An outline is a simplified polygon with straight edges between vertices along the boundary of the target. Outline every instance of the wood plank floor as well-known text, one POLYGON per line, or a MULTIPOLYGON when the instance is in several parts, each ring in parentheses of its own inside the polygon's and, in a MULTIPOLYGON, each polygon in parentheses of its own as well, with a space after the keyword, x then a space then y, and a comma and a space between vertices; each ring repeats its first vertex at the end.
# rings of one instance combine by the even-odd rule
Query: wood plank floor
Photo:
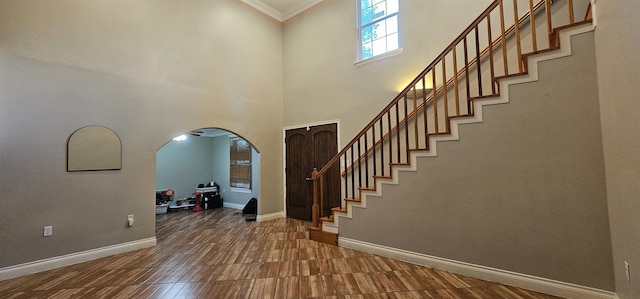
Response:
POLYGON ((202 212, 180 211, 157 215, 156 222, 158 245, 152 248, 135 251, 0 282, 0 298, 528 298, 558 298, 552 296, 492 283, 387 258, 307 240, 307 230, 309 223, 290 219, 282 219, 260 222, 245 222, 239 210, 222 208, 202 212))

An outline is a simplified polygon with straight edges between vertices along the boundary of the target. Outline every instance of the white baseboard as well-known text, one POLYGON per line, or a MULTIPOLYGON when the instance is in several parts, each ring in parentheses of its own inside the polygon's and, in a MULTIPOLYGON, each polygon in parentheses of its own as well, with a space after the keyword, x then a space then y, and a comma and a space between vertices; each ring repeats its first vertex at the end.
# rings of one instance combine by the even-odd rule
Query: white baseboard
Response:
POLYGON ((281 212, 277 212, 263 215, 257 215, 257 220, 258 222, 272 220, 285 217, 285 215, 284 211, 279 211, 281 212))
POLYGON ((74 253, 21 264, 2 268, 0 268, 0 281, 39 272, 45 271, 61 267, 71 265, 96 259, 117 254, 155 246, 157 242, 155 237, 143 239, 129 242, 100 248, 74 253))
POLYGON ((518 287, 556 296, 568 298, 595 299, 618 299, 617 295, 612 292, 544 278, 478 265, 447 259, 404 250, 370 243, 357 240, 339 237, 338 242, 339 246, 353 249, 409 262, 480 279, 518 287))
POLYGON ((245 205, 234 203, 223 202, 223 206, 229 208, 241 210, 243 209, 245 205))

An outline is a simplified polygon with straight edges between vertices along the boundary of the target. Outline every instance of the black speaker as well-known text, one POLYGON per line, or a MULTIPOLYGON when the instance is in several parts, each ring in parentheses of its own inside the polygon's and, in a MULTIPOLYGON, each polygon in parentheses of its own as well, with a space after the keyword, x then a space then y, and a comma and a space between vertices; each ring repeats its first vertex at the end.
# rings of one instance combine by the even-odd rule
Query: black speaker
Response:
POLYGON ((201 200, 201 207, 205 210, 211 209, 220 208, 223 206, 223 201, 220 195, 215 192, 206 192, 202 195, 201 200))
POLYGON ((252 197, 242 210, 242 213, 245 214, 257 214, 257 199, 252 197))

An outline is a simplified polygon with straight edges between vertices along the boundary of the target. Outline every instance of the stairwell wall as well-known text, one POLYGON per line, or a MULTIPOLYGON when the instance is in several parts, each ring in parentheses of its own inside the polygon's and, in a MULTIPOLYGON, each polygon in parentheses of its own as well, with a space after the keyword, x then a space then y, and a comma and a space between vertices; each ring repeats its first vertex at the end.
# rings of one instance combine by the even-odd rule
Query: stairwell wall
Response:
POLYGON ((418 158, 417 172, 400 172, 398 185, 383 185, 382 198, 367 196, 367 210, 353 208, 353 219, 340 218, 340 237, 352 239, 433 256, 531 275, 610 291, 614 290, 609 229, 600 124, 593 32, 573 37, 573 56, 542 62, 539 66, 539 81, 510 86, 510 104, 487 106, 483 109, 484 123, 460 126, 460 141, 437 143, 438 156, 434 158, 418 158))
POLYGON ((640 32, 638 26, 637 14, 640 9, 640 2, 620 0, 601 1, 596 4, 597 29, 595 33, 599 92, 605 165, 613 254, 613 264, 615 271, 616 292, 621 299, 640 298, 640 123, 640 102, 638 96, 640 92, 639 80, 640 76, 640 32), (630 278, 628 281, 624 264, 625 260, 630 264, 630 278))
POLYGON ((336 119, 340 120, 340 139, 345 143, 349 141, 376 115, 463 30, 493 1, 487 0, 470 1, 456 0, 436 0, 432 1, 400 1, 399 25, 400 29, 400 46, 404 49, 401 54, 359 66, 354 65, 357 55, 356 1, 327 1, 307 13, 302 14, 284 24, 283 30, 284 74, 284 126, 291 126, 336 119))

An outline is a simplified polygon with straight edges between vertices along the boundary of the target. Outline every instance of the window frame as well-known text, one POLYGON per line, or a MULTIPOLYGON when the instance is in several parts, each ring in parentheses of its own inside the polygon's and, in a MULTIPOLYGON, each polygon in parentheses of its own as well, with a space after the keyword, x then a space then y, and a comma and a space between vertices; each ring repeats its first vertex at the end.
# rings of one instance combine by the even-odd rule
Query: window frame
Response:
MULTIPOLYGON (((388 1, 397 1, 398 11, 380 18, 374 19, 366 24, 362 24, 363 10, 361 6, 363 0, 356 0, 356 13, 357 41, 357 59, 355 63, 356 66, 370 62, 382 59, 402 53, 403 49, 400 44, 400 27, 399 22, 400 0, 371 0, 376 1, 378 2, 370 7, 381 4, 381 3, 385 5, 385 12, 388 1), (369 57, 363 58, 363 29, 376 23, 385 22, 389 19, 395 17, 396 20, 397 31, 391 34, 396 34, 397 38, 397 48, 392 50, 388 50, 385 52, 375 55, 369 57)), ((391 35, 385 32, 384 41, 387 42, 387 38, 391 35)))
POLYGON ((230 150, 229 161, 229 185, 232 191, 243 192, 250 192, 252 188, 252 146, 244 139, 240 137, 231 137, 229 141, 230 150), (240 180, 234 179, 234 169, 241 169, 235 172, 236 174, 239 172, 241 176, 240 180), (239 147, 237 143, 241 141, 246 143, 246 146, 239 147), (244 184, 247 186, 239 185, 239 184, 244 184))

